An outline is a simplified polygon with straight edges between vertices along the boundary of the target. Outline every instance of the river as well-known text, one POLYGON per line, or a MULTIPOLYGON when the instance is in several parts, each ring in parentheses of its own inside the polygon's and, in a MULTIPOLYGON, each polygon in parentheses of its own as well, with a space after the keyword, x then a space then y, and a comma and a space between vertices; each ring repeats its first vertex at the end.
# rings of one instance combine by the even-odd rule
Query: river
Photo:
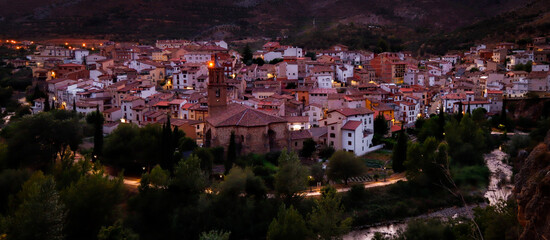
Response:
MULTIPOLYGON (((479 206, 482 207, 487 204, 482 204, 478 205, 471 205, 463 207, 453 207, 444 209, 431 213, 405 219, 399 222, 386 223, 357 230, 352 231, 343 237, 344 240, 368 240, 373 239, 374 235, 378 232, 385 236, 394 236, 405 228, 408 221, 415 219, 441 218, 442 219, 455 218, 459 216, 470 217, 473 215, 472 209, 479 206)), ((495 149, 490 153, 484 155, 486 163, 491 173, 489 186, 484 196, 489 200, 489 204, 493 205, 503 200, 506 200, 512 193, 513 187, 511 183, 512 171, 512 167, 504 163, 508 155, 499 149, 495 149)))

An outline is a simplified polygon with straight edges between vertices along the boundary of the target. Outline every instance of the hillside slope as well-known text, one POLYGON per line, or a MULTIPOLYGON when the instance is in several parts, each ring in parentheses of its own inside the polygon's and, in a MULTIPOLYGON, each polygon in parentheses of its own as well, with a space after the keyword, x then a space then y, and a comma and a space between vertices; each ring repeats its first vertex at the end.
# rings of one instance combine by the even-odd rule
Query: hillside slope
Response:
POLYGON ((352 23, 392 27, 422 27, 432 31, 449 31, 519 7, 525 2, 521 0, 344 0, 244 0, 234 1, 212 0, 34 0, 0 0, 0 33, 4 37, 22 38, 27 37, 35 37, 47 38, 63 36, 90 36, 129 40, 176 37, 188 37, 280 36, 282 34, 298 34, 313 27, 327 29, 339 24, 352 23))

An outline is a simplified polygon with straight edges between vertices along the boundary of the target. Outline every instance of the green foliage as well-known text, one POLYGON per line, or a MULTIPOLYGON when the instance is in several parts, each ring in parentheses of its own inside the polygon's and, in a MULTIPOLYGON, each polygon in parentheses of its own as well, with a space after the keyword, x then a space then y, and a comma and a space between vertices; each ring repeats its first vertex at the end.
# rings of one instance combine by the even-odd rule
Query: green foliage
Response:
POLYGON ((62 198, 67 208, 67 222, 66 229, 67 239, 94 239, 98 234, 101 227, 112 224, 116 218, 116 212, 117 206, 122 202, 123 190, 122 177, 111 180, 108 176, 104 176, 102 171, 97 173, 83 176, 74 184, 62 191, 62 198))
POLYGON ((550 131, 550 118, 545 119, 541 120, 537 123, 537 127, 531 131, 529 135, 531 138, 532 139, 537 142, 542 142, 546 136, 547 132, 550 131))
POLYGON ((510 141, 507 142, 506 147, 506 151, 509 155, 512 159, 513 158, 517 157, 520 150, 529 147, 531 143, 531 139, 529 136, 519 135, 515 135, 511 137, 510 141))
POLYGON ((174 170, 174 176, 171 182, 170 188, 183 193, 195 195, 203 192, 207 184, 207 177, 201 169, 200 166, 200 159, 195 155, 191 155, 187 159, 179 161, 174 170))
POLYGON ((225 173, 227 174, 233 166, 237 159, 237 148, 235 138, 235 133, 233 132, 231 132, 229 146, 228 144, 227 151, 227 155, 226 160, 224 164, 225 169, 225 173))
POLYGON ((181 131, 174 133, 166 127, 162 128, 157 125, 150 125, 140 128, 132 124, 121 124, 105 139, 104 156, 106 162, 116 167, 123 168, 130 172, 138 173, 142 173, 142 168, 150 169, 159 163, 165 169, 171 169, 174 164, 170 165, 170 162, 177 160, 174 156, 175 144, 184 137, 181 131), (168 142, 175 143, 168 148, 163 144, 168 142))
POLYGON ((362 175, 366 172, 366 167, 364 163, 352 153, 344 151, 336 151, 329 160, 327 168, 327 174, 328 178, 334 181, 343 180, 347 186, 349 178, 362 175))
POLYGON ((302 216, 292 205, 288 208, 283 204, 280 208, 276 218, 272 221, 267 232, 267 240, 295 240, 306 239, 312 233, 310 233, 302 216))
POLYGON ((164 170, 159 166, 161 165, 156 165, 151 171, 150 173, 144 173, 142 176, 140 183, 140 188, 142 189, 150 187, 157 188, 163 188, 168 186, 169 182, 169 178, 170 174, 168 170, 164 170))
POLYGON ((45 176, 39 171, 32 175, 30 179, 23 184, 21 192, 17 195, 18 199, 21 203, 17 208, 12 216, 8 219, 7 236, 11 239, 27 239, 31 240, 50 239, 64 239, 64 225, 66 213, 65 207, 61 200, 56 188, 54 179, 50 176, 45 176))
POLYGON ((307 53, 303 56, 311 58, 311 60, 316 60, 316 53, 314 52, 305 52, 307 53))
MULTIPOLYGON (((32 103, 33 103, 34 100, 41 98, 43 98, 47 100, 48 99, 46 94, 40 89, 38 84, 36 84, 32 94, 31 95, 27 95, 26 98, 27 102, 32 103)), ((3 100, 2 97, 1 97, 0 98, 0 105, 4 106, 6 106, 2 104, 3 100)), ((1 96, 2 96, 1 91, 0 89, 0 96, 1 96)))
POLYGON ((264 62, 263 58, 258 57, 258 58, 252 60, 252 63, 255 64, 260 65, 258 66, 263 66, 265 64, 265 60, 264 62))
POLYGON ((506 202, 502 202, 495 206, 488 206, 484 208, 474 208, 474 217, 479 226, 481 232, 486 240, 517 239, 520 235, 522 231, 517 216, 517 206, 514 199, 506 202))
POLYGON ((319 157, 323 159, 328 159, 334 154, 335 150, 333 147, 326 145, 320 149, 319 152, 319 157))
POLYGON ((0 87, 0 106, 4 107, 13 102, 11 98, 12 98, 13 93, 13 89, 10 87, 0 87))
POLYGON ((373 31, 368 25, 352 24, 339 24, 332 28, 324 30, 320 28, 301 34, 294 42, 295 45, 306 46, 311 49, 326 49, 336 44, 343 44, 347 46, 351 49, 362 49, 371 51, 377 53, 384 51, 390 51, 394 52, 403 50, 402 44, 402 40, 393 36, 385 36, 378 32, 373 31))
POLYGON ((270 64, 274 64, 273 65, 278 63, 283 62, 283 59, 279 58, 276 58, 272 60, 268 63, 270 64))
MULTIPOLYGON (((517 217, 517 209, 514 200, 501 203, 495 206, 488 206, 484 208, 474 208, 474 218, 479 227, 484 239, 491 240, 514 239, 518 239, 521 233, 521 227, 518 222, 517 217)), ((406 229, 393 239, 399 240, 410 239, 439 239, 462 240, 478 238, 479 234, 475 226, 471 221, 464 219, 450 220, 445 222, 437 219, 430 219, 426 220, 415 220, 408 223, 406 229)))
POLYGON ((313 139, 309 138, 310 139, 306 139, 303 143, 303 146, 300 152, 300 155, 303 157, 308 158, 312 157, 312 156, 316 149, 316 143, 313 139))
POLYGON ((426 185, 434 183, 441 185, 445 185, 448 183, 445 177, 446 171, 449 167, 447 156, 447 152, 448 146, 444 143, 438 143, 434 137, 429 137, 422 143, 414 143, 409 146, 407 152, 407 159, 405 163, 407 180, 408 179, 422 185, 426 185))
POLYGON ((525 64, 517 64, 513 66, 513 70, 516 71, 520 71, 531 72, 532 70, 532 63, 533 62, 529 61, 525 64))
POLYGON ((248 196, 253 196, 261 198, 264 197, 267 192, 267 189, 264 184, 262 179, 254 175, 254 174, 250 168, 243 169, 239 167, 235 167, 230 170, 228 175, 226 176, 224 181, 220 184, 219 189, 220 194, 235 197, 241 194, 245 194, 248 196))
POLYGON ((463 167, 456 167, 451 170, 452 177, 457 186, 463 186, 468 185, 482 188, 487 186, 489 182, 490 170, 485 166, 467 166, 463 167))
POLYGON ((103 127, 104 119, 103 115, 99 110, 99 105, 97 105, 97 109, 94 113, 93 121, 94 131, 94 142, 93 159, 95 160, 99 157, 103 155, 103 145, 104 141, 103 134, 103 127))
POLYGON ((452 120, 445 128, 445 139, 449 146, 449 153, 455 163, 467 165, 481 165, 484 163, 483 154, 487 149, 486 141, 488 132, 479 127, 469 116, 465 116, 460 123, 452 120))
POLYGON ((99 232, 97 238, 99 240, 139 240, 139 236, 136 234, 129 228, 124 227, 122 221, 118 220, 119 221, 116 221, 114 225, 106 227, 102 227, 99 232))
POLYGON ((431 239, 450 240, 454 240, 455 238, 454 234, 450 225, 445 224, 439 220, 430 219, 428 220, 418 220, 409 222, 405 230, 397 239, 417 240, 431 239))
POLYGON ((14 69, 8 66, 9 67, 4 67, 0 68, 0 87, 4 88, 6 87, 10 87, 14 90, 19 91, 25 91, 32 83, 32 72, 31 68, 24 68, 14 69))
POLYGON ((11 123, 2 131, 2 135, 6 140, 8 147, 8 167, 47 167, 51 165, 58 154, 63 156, 67 147, 76 150, 82 139, 82 127, 77 116, 72 113, 67 111, 59 110, 26 117, 11 123))
POLYGON ((408 137, 404 131, 400 131, 398 137, 397 143, 394 147, 392 157, 392 168, 395 172, 399 173, 404 171, 406 170, 404 164, 407 158, 408 137))
POLYGON ((229 240, 229 239, 231 232, 220 231, 214 230, 210 230, 212 231, 201 233, 199 240, 229 240))
POLYGON ((200 165, 201 169, 205 172, 207 173, 211 173, 212 171, 214 156, 211 150, 212 149, 204 148, 196 148, 194 152, 192 153, 194 154, 201 160, 200 165))
POLYGON ((5 214, 9 210, 8 208, 9 196, 17 194, 21 189, 23 183, 28 180, 32 173, 27 169, 21 169, 17 170, 13 169, 7 169, 0 172, 0 190, 3 194, 0 197, 0 214, 5 214))
POLYGON ((283 151, 278 159, 279 165, 279 170, 275 176, 275 189, 278 195, 288 200, 289 200, 298 196, 299 192, 305 190, 307 186, 308 176, 308 171, 307 167, 303 166, 300 161, 297 155, 293 152, 283 151))
POLYGON ((252 50, 251 49, 249 45, 247 44, 243 50, 241 54, 242 56, 242 62, 248 65, 252 64, 253 56, 252 50))
POLYGON ((323 182, 324 180, 325 172, 321 163, 316 163, 310 166, 310 172, 314 182, 323 182))
POLYGON ((341 202, 341 196, 336 193, 336 189, 330 187, 326 187, 321 190, 322 194, 321 198, 315 200, 315 205, 312 211, 308 216, 309 221, 308 222, 316 235, 321 239, 325 239, 327 240, 337 238, 346 233, 350 230, 352 222, 352 218, 345 218, 344 213, 344 208, 341 202))
POLYGON ((379 139, 383 138, 389 131, 389 127, 385 118, 382 114, 379 114, 374 120, 374 139, 376 139, 375 144, 378 144, 380 140, 379 139))

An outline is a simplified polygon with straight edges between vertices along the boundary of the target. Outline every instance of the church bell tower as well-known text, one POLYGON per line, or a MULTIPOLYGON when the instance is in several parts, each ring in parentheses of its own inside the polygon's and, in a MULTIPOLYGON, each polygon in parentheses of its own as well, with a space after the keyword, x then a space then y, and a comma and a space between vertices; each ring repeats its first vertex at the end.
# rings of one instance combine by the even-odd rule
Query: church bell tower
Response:
POLYGON ((208 107, 209 115, 212 116, 223 112, 227 105, 227 85, 225 81, 224 69, 217 60, 216 54, 214 57, 214 61, 208 63, 209 80, 207 90, 208 88, 208 107))

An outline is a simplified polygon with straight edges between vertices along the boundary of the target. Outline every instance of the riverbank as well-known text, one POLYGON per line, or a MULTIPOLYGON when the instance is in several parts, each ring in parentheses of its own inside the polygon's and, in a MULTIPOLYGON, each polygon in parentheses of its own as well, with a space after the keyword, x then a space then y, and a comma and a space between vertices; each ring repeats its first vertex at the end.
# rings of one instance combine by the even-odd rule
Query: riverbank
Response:
MULTIPOLYGON (((385 236, 394 236, 400 231, 404 229, 409 221, 419 219, 427 219, 434 218, 445 219, 461 217, 473 218, 473 208, 478 207, 486 207, 486 203, 474 204, 462 207, 452 207, 414 217, 410 217, 399 221, 394 221, 360 227, 359 229, 351 232, 344 236, 343 239, 348 240, 368 240, 372 239, 377 231, 385 236)), ((511 195, 513 186, 511 185, 512 167, 503 162, 507 159, 507 154, 503 152, 499 149, 495 149, 490 153, 484 155, 485 162, 491 173, 490 178, 490 182, 486 191, 484 197, 488 199, 489 204, 493 205, 501 201, 505 200, 511 195)))

